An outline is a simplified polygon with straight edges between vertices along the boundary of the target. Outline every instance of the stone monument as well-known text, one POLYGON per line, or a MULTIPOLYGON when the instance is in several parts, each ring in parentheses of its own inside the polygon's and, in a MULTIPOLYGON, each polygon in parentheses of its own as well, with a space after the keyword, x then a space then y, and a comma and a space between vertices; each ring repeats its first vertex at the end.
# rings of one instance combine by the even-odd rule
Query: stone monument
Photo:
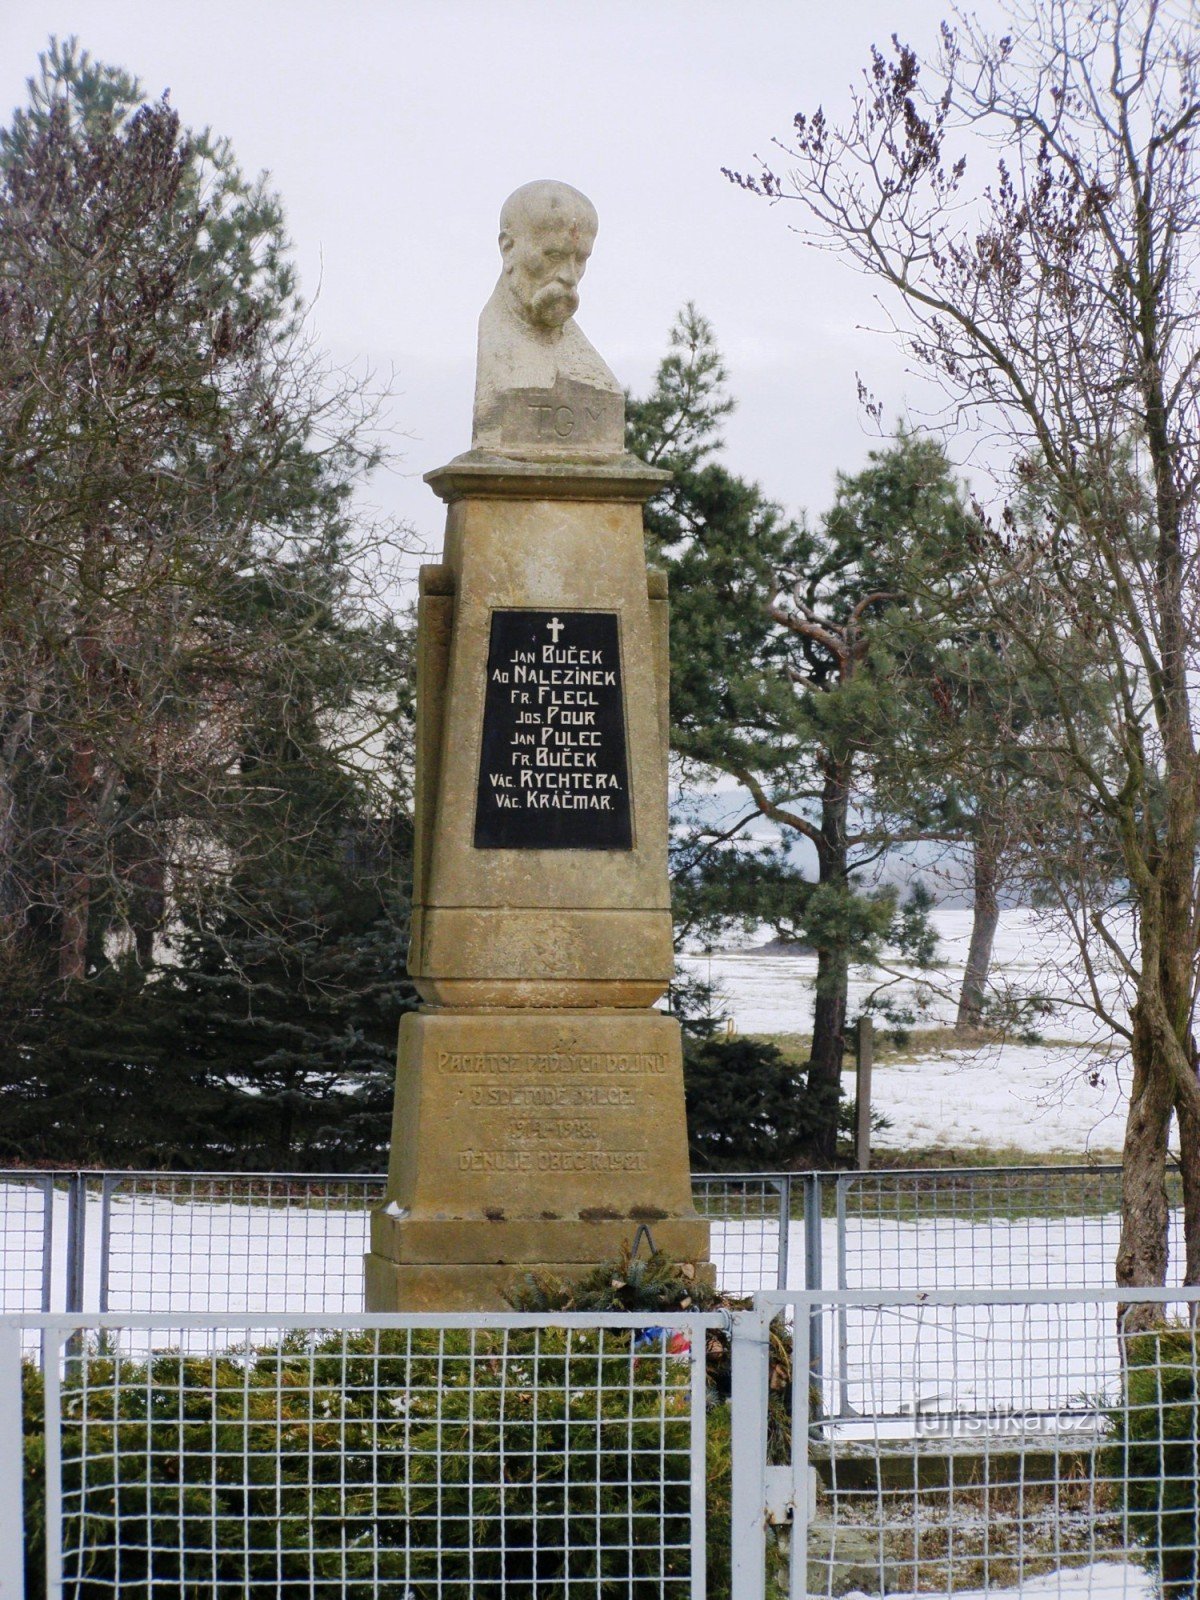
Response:
POLYGON ((667 600, 664 576, 646 568, 641 507, 667 477, 625 452, 622 389, 575 322, 579 285, 597 233, 596 212, 584 195, 560 182, 540 181, 516 190, 500 213, 501 278, 481 317, 472 449, 425 479, 448 506, 443 562, 421 569, 418 635, 416 834, 410 972, 425 1004, 401 1023, 388 1199, 373 1216, 366 1275, 368 1310, 498 1307, 505 1287, 527 1269, 577 1276, 640 1237, 681 1260, 707 1260, 708 1226, 692 1208, 678 1023, 650 1007, 665 991, 673 966, 667 866, 667 600))

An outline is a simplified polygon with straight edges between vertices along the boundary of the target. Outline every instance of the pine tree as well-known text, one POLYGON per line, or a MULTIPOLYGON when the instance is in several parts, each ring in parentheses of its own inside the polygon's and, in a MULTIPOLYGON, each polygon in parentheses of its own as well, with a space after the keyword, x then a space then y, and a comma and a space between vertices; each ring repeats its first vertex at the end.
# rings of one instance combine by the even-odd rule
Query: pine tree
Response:
POLYGON ((859 821, 853 812, 854 786, 869 751, 870 732, 887 725, 878 703, 895 689, 881 683, 869 662, 869 622, 890 591, 884 569, 901 528, 915 515, 933 529, 954 500, 944 475, 927 485, 928 461, 912 459, 915 447, 901 440, 898 461, 875 479, 840 480, 836 506, 816 531, 785 517, 777 506, 717 462, 720 420, 730 411, 724 367, 707 322, 689 306, 678 321, 649 399, 629 405, 629 448, 675 474, 670 488, 647 508, 648 553, 668 570, 671 588, 671 746, 687 766, 736 778, 750 804, 729 828, 698 827, 675 839, 676 899, 689 928, 766 920, 783 936, 815 947, 818 958, 814 1035, 807 1080, 809 1102, 797 1116, 811 1131, 810 1154, 827 1163, 834 1161, 849 975, 852 964, 870 960, 887 940, 908 939, 913 952, 928 949, 920 918, 901 917, 894 892, 864 890, 855 873, 890 844, 893 834, 859 821), (778 826, 785 844, 768 852, 738 852, 730 843, 758 816, 778 826), (807 839, 818 859, 815 883, 798 870, 786 840, 807 839))

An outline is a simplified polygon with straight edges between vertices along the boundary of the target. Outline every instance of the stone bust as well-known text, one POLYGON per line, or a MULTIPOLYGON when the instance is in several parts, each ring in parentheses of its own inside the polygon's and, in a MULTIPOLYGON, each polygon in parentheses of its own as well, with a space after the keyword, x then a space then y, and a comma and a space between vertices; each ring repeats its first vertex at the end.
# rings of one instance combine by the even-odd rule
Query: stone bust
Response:
POLYGON ((480 317, 473 436, 475 450, 524 459, 570 459, 620 455, 624 449, 624 396, 615 378, 573 319, 579 302, 578 287, 594 244, 598 226, 596 210, 583 194, 565 183, 543 179, 518 188, 501 208, 499 240, 502 262, 500 278, 480 317))

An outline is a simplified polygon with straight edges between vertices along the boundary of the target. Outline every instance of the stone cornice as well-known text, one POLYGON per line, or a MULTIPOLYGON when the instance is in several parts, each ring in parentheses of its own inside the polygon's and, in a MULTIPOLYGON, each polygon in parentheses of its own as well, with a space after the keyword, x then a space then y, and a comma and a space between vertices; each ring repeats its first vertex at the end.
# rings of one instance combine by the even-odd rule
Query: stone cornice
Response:
POLYGON ((669 483, 672 474, 650 466, 632 454, 589 460, 517 459, 472 450, 424 476, 424 480, 447 505, 462 499, 492 499, 612 501, 643 503, 669 483))

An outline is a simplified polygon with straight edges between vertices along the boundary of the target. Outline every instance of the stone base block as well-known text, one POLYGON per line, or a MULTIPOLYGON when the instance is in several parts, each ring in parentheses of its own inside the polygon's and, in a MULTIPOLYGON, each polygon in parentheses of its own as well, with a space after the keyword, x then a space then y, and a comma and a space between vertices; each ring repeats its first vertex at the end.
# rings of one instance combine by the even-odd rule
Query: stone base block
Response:
POLYGON ((415 916, 410 975, 428 1003, 453 1008, 649 1008, 666 991, 674 965, 670 910, 588 910, 548 907, 473 908, 428 906, 415 916))
POLYGON ((529 1269, 576 1277, 634 1243, 643 1225, 653 1246, 680 1260, 706 1262, 710 1229, 693 1208, 687 1147, 679 1028, 675 1020, 652 1011, 561 1011, 457 1012, 445 1010, 408 1014, 401 1025, 391 1163, 386 1203, 372 1216, 371 1253, 366 1260, 368 1310, 489 1308, 501 1305, 500 1290, 529 1269))
POLYGON ((680 1261, 706 1260, 709 1246, 709 1224, 706 1220, 633 1216, 579 1219, 520 1218, 488 1221, 461 1219, 400 1219, 377 1210, 371 1218, 372 1252, 399 1264, 466 1263, 502 1264, 546 1259, 585 1267, 602 1260, 614 1259, 636 1243, 642 1254, 657 1249, 680 1261))
MULTIPOLYGON (((515 1264, 402 1264, 369 1252, 364 1258, 366 1306, 372 1312, 441 1312, 507 1310, 512 1308, 504 1295, 527 1274, 547 1274, 569 1281, 582 1277, 588 1268, 578 1262, 532 1261, 515 1264)), ((710 1263, 702 1263, 696 1274, 701 1281, 712 1283, 714 1270, 710 1263)))

